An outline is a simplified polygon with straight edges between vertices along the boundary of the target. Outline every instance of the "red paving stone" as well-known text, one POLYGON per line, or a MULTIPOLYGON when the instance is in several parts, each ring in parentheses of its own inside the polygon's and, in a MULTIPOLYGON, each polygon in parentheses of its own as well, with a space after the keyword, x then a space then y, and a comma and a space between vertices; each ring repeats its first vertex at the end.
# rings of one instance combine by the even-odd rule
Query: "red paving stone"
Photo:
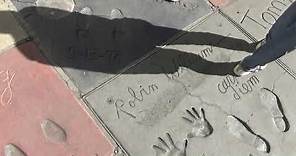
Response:
POLYGON ((45 62, 39 54, 34 42, 30 42, 22 45, 18 48, 14 48, 0 55, 0 155, 5 156, 4 152, 6 146, 6 149, 16 149, 8 143, 14 145, 21 150, 28 156, 111 156, 113 152, 113 147, 84 109, 79 100, 77 100, 58 75, 53 68, 45 64, 30 60, 33 59, 45 62))

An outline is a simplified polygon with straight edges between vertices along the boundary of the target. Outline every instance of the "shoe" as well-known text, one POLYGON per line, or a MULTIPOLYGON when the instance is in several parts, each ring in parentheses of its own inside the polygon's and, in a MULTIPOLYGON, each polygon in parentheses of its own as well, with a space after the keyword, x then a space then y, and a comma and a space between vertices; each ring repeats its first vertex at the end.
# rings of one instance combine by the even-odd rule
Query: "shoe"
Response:
POLYGON ((245 76, 249 74, 258 72, 266 68, 267 66, 267 64, 263 65, 264 66, 259 65, 254 68, 248 70, 244 70, 240 64, 240 63, 234 67, 233 72, 238 76, 245 76))
POLYGON ((256 72, 260 71, 266 68, 267 66, 267 64, 263 65, 262 66, 260 65, 259 65, 255 68, 258 69, 254 72, 256 72))
POLYGON ((238 64, 234 67, 233 72, 238 76, 244 76, 249 74, 253 72, 249 71, 245 71, 240 64, 241 63, 238 64))
POLYGON ((266 44, 266 38, 262 39, 262 40, 257 43, 259 44, 257 44, 255 49, 257 50, 258 49, 265 44, 266 44))

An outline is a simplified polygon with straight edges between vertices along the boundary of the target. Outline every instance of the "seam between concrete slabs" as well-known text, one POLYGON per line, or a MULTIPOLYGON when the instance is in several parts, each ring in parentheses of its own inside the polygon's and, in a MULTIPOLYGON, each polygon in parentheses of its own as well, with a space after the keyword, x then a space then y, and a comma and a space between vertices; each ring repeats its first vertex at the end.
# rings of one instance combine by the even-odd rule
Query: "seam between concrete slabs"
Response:
MULTIPOLYGON (((147 59, 151 57, 158 52, 157 48, 155 48, 146 55, 143 57, 135 61, 134 61, 132 65, 128 66, 120 71, 119 74, 117 74, 111 78, 107 80, 102 83, 97 87, 85 94, 82 98, 87 108, 87 110, 91 112, 92 114, 92 116, 105 130, 111 138, 116 144, 123 152, 125 154, 128 156, 130 156, 130 154, 128 152, 108 127, 100 117, 94 110, 93 108, 86 99, 89 95, 98 90, 99 90, 104 87, 110 83, 114 80, 121 76, 126 71, 131 69, 141 63, 147 59)), ((210 13, 202 17, 194 22, 183 29, 184 30, 188 31, 188 32, 184 32, 178 33, 168 40, 167 42, 163 43, 163 46, 158 46, 163 48, 165 47, 170 43, 175 41, 185 35, 189 32, 193 29, 205 22, 207 19, 216 14, 217 14, 217 11, 213 11, 215 12, 210 12, 210 13)))
MULTIPOLYGON (((237 29, 240 31, 248 38, 253 42, 257 42, 258 40, 251 34, 247 31, 234 20, 228 15, 222 11, 222 10, 218 8, 218 13, 229 22, 237 29)), ((280 58, 275 61, 275 62, 295 80, 296 80, 296 73, 286 64, 280 59, 280 58)))
POLYGON ((191 24, 182 29, 183 31, 176 34, 165 42, 160 46, 158 46, 149 52, 144 56, 134 61, 129 65, 122 69, 114 76, 108 79, 93 89, 83 95, 82 98, 87 98, 89 95, 105 86, 111 82, 119 77, 127 71, 131 69, 137 65, 141 63, 147 59, 151 57, 158 52, 158 48, 164 48, 169 44, 175 41, 185 35, 193 29, 203 23, 209 18, 217 13, 217 11, 213 11, 195 21, 191 24))
MULTIPOLYGON (((116 150, 118 145, 110 135, 102 124, 97 124, 99 123, 96 118, 96 114, 93 114, 92 112, 84 101, 81 94, 82 92, 78 89, 74 83, 74 81, 66 74, 64 70, 55 63, 40 47, 40 40, 33 31, 28 24, 24 21, 22 17, 17 14, 12 14, 13 16, 16 20, 19 25, 28 36, 24 39, 19 41, 12 45, 6 48, 1 50, 2 51, 3 51, 7 50, 16 46, 18 46, 27 42, 34 42, 34 43, 38 49, 40 54, 49 62, 54 65, 50 67, 56 72, 59 79, 64 82, 67 87, 71 91, 74 96, 78 100, 80 105, 82 108, 93 121, 95 125, 99 128, 102 133, 110 143, 114 146, 114 150, 116 150)), ((9 1, 9 6, 12 11, 16 11, 16 9, 10 0, 9 1)))
MULTIPOLYGON (((40 44, 40 40, 38 37, 30 27, 23 19, 22 17, 17 14, 13 14, 13 15, 16 19, 18 23, 21 27, 28 35, 27 39, 23 42, 20 42, 20 44, 24 43, 28 41, 33 41, 36 45, 41 55, 48 61, 52 64, 52 69, 53 69, 59 74, 57 74, 60 79, 64 81, 66 86, 70 89, 76 98, 79 99, 81 107, 83 104, 83 108, 93 120, 96 124, 102 131, 102 132, 115 148, 114 149, 114 153, 118 152, 116 148, 116 146, 120 148, 126 155, 130 155, 129 154, 114 136, 112 133, 99 117, 92 109, 85 99, 84 100, 85 95, 90 94, 98 88, 106 85, 110 82, 118 77, 123 73, 128 70, 145 60, 158 51, 154 50, 153 50, 149 53, 143 57, 133 62, 128 66, 120 71, 119 73, 107 80, 102 83, 97 87, 90 91, 84 95, 82 93, 78 88, 75 83, 75 81, 71 79, 72 78, 67 75, 67 72, 62 69, 64 68, 59 67, 47 52, 43 51, 41 46, 40 44)), ((191 24, 183 29, 182 30, 190 31, 191 30, 199 24, 201 24, 208 17, 214 13, 210 11, 210 13, 202 17, 195 21, 191 24)), ((164 45, 159 47, 165 47, 167 44, 172 42, 176 40, 185 34, 187 33, 185 32, 181 33, 176 34, 166 42, 161 45, 164 45)), ((16 10, 15 6, 12 10, 16 10)))

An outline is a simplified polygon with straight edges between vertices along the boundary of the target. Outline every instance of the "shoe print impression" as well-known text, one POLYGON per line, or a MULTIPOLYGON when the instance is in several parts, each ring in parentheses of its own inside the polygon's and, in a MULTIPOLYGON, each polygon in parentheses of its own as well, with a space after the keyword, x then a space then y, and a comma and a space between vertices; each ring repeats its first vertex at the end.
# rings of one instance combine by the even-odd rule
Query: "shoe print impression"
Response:
POLYGON ((279 104, 277 98, 275 94, 269 90, 265 88, 261 88, 263 89, 260 89, 260 93, 259 93, 262 106, 263 105, 269 110, 274 124, 279 131, 284 132, 287 130, 287 124, 285 120, 283 119, 285 118, 284 115, 281 110, 279 106, 279 104))
POLYGON ((260 137, 258 135, 254 134, 247 129, 237 118, 231 115, 229 115, 228 117, 227 115, 226 125, 227 129, 229 132, 231 134, 241 141, 242 142, 254 147, 255 148, 259 151, 262 152, 268 152, 268 146, 266 142, 260 137))

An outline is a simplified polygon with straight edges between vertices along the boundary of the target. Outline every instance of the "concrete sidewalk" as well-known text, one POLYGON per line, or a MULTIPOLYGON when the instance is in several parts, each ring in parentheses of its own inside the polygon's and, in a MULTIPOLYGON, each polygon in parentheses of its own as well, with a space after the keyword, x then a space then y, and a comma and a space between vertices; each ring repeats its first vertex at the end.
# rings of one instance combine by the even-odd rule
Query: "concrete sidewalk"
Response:
MULTIPOLYGON (((0 77, 1 81, 0 88, 1 97, 0 114, 0 154, 5 156, 36 155, 67 155, 74 156, 90 155, 99 156, 120 155, 143 156, 213 156, 217 155, 234 156, 295 156, 296 107, 294 103, 296 70, 293 52, 274 62, 270 63, 264 71, 244 77, 235 77, 231 72, 236 63, 255 49, 250 44, 262 39, 275 21, 294 0, 268 0, 256 1, 232 0, 194 1, 186 0, 176 3, 158 0, 154 1, 127 1, 135 6, 128 6, 126 2, 76 2, 72 10, 64 11, 54 9, 42 8, 38 11, 32 10, 32 6, 43 6, 37 2, 28 0, 26 3, 21 1, 4 2, 0 0, 0 21, 7 21, 0 25, 0 77), (83 15, 72 15, 71 11, 87 13, 83 15), (76 20, 80 21, 77 26, 72 24, 76 20), (53 17, 42 17, 47 14, 53 17)), ((60 1, 70 5, 71 1, 60 1)))

